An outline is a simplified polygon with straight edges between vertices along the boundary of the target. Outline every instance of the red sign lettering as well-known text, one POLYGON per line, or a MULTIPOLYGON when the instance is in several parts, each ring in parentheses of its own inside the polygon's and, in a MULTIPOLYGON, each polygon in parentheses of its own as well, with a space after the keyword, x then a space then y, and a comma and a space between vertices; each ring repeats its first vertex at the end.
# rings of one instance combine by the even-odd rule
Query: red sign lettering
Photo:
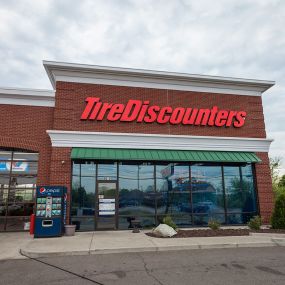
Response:
POLYGON ((169 123, 173 125, 181 124, 186 125, 205 126, 228 127, 235 126, 233 127, 239 128, 245 124, 246 111, 219 110, 217 106, 214 106, 210 109, 187 108, 181 107, 172 108, 171 106, 162 107, 155 105, 150 105, 150 101, 133 100, 129 100, 126 105, 122 104, 114 103, 101 102, 99 97, 89 97, 84 100, 87 103, 81 116, 81 120, 101 121, 105 119, 109 121, 113 121, 145 123, 155 123, 164 124, 169 123))

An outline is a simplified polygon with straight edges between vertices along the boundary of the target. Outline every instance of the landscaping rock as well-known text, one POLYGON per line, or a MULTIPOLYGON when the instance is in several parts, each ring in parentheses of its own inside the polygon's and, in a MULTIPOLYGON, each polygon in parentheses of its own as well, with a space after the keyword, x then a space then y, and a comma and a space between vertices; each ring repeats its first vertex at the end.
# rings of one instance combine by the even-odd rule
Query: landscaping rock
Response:
POLYGON ((161 224, 153 230, 153 234, 156 236, 161 237, 171 237, 177 234, 177 232, 171 227, 165 224, 161 224))

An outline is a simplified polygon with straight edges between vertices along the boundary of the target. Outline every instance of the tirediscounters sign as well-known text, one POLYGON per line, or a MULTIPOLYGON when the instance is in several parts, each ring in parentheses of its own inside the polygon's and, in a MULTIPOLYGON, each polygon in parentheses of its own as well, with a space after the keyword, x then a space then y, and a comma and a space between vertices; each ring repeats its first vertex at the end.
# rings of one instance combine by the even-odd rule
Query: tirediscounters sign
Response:
POLYGON ((214 106, 210 109, 201 109, 190 107, 179 107, 173 108, 169 106, 163 107, 155 105, 150 105, 150 101, 130 100, 125 104, 101 102, 99 97, 87 97, 85 100, 86 106, 81 116, 81 120, 101 121, 105 120, 112 121, 146 123, 152 123, 156 122, 160 124, 166 124, 168 123, 174 125, 179 124, 186 125, 205 126, 228 127, 234 127, 239 128, 243 126, 245 122, 246 115, 246 111, 225 110, 221 110, 216 106, 214 106))

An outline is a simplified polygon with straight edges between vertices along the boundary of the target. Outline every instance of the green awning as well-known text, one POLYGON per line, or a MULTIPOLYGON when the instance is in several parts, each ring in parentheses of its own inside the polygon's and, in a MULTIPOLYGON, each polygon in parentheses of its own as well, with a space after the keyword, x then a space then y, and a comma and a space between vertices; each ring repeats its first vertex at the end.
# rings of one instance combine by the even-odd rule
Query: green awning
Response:
POLYGON ((205 151, 171 150, 154 150, 132 149, 118 149, 96 148, 73 148, 71 154, 71 159, 87 159, 110 160, 129 160, 152 161, 167 161, 180 162, 184 161, 203 162, 236 162, 243 163, 247 162, 251 163, 262 162, 253 152, 237 152, 215 151, 205 151))

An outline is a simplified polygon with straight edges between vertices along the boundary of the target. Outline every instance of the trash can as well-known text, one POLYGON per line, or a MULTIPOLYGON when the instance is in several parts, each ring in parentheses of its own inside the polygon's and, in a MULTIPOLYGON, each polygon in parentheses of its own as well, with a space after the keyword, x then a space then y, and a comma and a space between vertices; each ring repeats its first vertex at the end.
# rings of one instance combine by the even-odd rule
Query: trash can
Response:
POLYGON ((65 236, 74 236, 75 232, 76 225, 65 225, 65 236))
POLYGON ((35 220, 35 214, 31 214, 30 217, 30 235, 33 235, 34 234, 35 220))

